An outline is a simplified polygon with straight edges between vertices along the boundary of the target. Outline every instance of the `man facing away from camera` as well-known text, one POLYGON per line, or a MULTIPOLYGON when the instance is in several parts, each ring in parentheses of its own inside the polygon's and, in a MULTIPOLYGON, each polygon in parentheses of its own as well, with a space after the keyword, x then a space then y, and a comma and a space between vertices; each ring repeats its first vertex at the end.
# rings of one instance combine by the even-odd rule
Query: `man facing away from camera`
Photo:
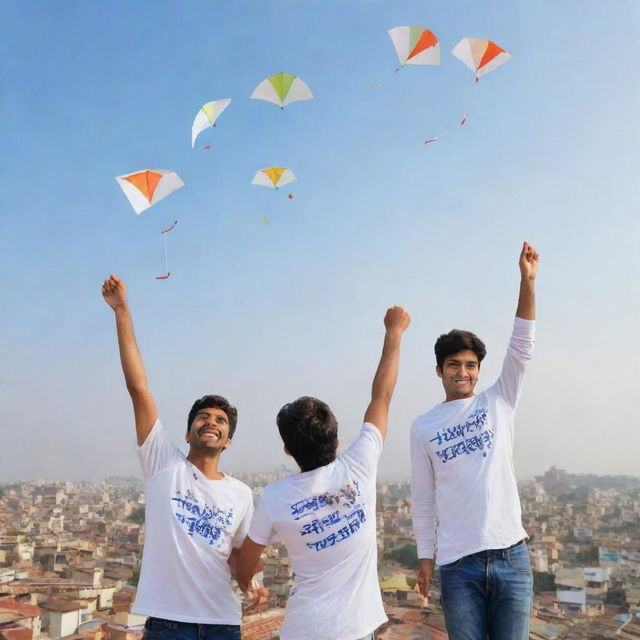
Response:
POLYGON ((341 456, 335 457, 338 445, 337 421, 327 404, 314 398, 304 397, 282 407, 276 419, 286 453, 294 457, 302 472, 266 486, 238 558, 238 579, 241 586, 247 586, 263 548, 278 537, 286 546, 294 575, 294 584, 286 608, 280 640, 355 640, 372 638, 376 628, 386 620, 378 583, 376 531, 376 477, 378 461, 386 434, 390 402, 397 378, 401 337, 410 322, 409 316, 400 306, 387 310, 384 322, 386 330, 381 359, 373 381, 371 398, 359 436, 341 456))
POLYGON ((532 573, 525 539, 527 535, 521 523, 521 511, 513 462, 514 416, 526 366, 533 354, 535 309, 534 284, 538 266, 538 253, 525 242, 518 261, 521 275, 519 298, 513 330, 500 376, 495 384, 476 396, 474 392, 486 348, 481 340, 471 332, 455 330, 439 337, 435 345, 437 375, 441 378, 445 393, 445 401, 415 420, 411 429, 412 484, 413 519, 419 560, 418 582, 421 594, 427 598, 436 560, 440 571, 441 599, 450 640, 528 640, 532 593, 532 573))
POLYGON ((136 343, 124 282, 113 274, 103 284, 102 294, 107 304, 114 310, 120 356, 126 384, 133 404, 139 457, 145 481, 145 540, 140 577, 134 611, 148 617, 143 638, 147 640, 240 640, 240 605, 231 587, 228 560, 233 549, 240 546, 246 535, 253 510, 252 495, 248 486, 218 470, 221 453, 231 445, 237 422, 237 411, 224 397, 209 394, 195 402, 188 415, 185 438, 190 448, 186 457, 167 437, 148 387, 142 359, 136 343))

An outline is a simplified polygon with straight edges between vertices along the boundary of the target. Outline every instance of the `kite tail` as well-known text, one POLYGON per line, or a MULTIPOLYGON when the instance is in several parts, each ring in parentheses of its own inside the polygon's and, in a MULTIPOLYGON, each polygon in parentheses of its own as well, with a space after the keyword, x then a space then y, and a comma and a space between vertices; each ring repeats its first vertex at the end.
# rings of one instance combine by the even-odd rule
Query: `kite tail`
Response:
POLYGON ((476 75, 474 82, 468 86, 465 98, 465 105, 464 112, 461 119, 458 122, 447 127, 438 134, 425 140, 423 144, 427 145, 436 142, 452 130, 459 127, 463 126, 467 123, 469 114, 474 96, 473 87, 478 80, 476 75))
POLYGON ((156 279, 161 280, 167 279, 171 274, 168 264, 168 247, 166 238, 166 234, 172 230, 177 225, 178 221, 175 221, 171 226, 161 231, 161 234, 163 239, 165 259, 165 275, 160 276, 156 276, 156 279))

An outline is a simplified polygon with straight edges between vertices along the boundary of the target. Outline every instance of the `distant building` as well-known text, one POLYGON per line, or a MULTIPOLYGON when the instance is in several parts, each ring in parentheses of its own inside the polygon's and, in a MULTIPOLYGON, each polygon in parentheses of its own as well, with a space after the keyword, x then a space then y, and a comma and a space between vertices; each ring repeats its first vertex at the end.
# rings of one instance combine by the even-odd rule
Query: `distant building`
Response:
POLYGON ((610 569, 601 567, 589 567, 583 568, 559 569, 555 577, 556 593, 555 610, 563 615, 574 616, 595 616, 603 614, 610 576, 610 569))

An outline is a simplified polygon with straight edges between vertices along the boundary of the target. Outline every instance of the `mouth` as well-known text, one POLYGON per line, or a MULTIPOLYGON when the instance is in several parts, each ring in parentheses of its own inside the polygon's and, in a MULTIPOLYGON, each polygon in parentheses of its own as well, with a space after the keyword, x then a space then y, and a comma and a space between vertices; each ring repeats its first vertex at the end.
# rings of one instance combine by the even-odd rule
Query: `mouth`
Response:
POLYGON ((207 427, 205 427, 198 430, 198 434, 200 437, 211 436, 216 437, 214 438, 220 439, 222 435, 220 431, 207 427))

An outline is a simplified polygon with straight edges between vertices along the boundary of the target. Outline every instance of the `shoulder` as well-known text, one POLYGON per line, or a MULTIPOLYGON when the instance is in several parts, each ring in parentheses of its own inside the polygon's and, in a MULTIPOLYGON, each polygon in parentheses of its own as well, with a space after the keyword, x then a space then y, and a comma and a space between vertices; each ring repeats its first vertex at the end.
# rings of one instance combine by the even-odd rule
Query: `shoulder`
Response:
POLYGON ((225 473, 225 477, 227 481, 229 487, 234 491, 241 495, 248 496, 252 496, 252 491, 250 487, 245 483, 225 473))
POLYGON ((411 426, 411 430, 417 432, 424 432, 429 430, 435 426, 447 412, 447 406, 443 403, 433 407, 433 408, 415 418, 411 426))
POLYGON ((373 438, 374 440, 378 441, 381 446, 383 445, 382 435, 379 429, 375 424, 368 422, 364 422, 361 428, 360 432, 359 437, 373 438))
POLYGON ((262 492, 262 498, 269 497, 267 498, 275 497, 290 490, 295 484, 295 480, 296 476, 290 476, 265 485, 262 492))

